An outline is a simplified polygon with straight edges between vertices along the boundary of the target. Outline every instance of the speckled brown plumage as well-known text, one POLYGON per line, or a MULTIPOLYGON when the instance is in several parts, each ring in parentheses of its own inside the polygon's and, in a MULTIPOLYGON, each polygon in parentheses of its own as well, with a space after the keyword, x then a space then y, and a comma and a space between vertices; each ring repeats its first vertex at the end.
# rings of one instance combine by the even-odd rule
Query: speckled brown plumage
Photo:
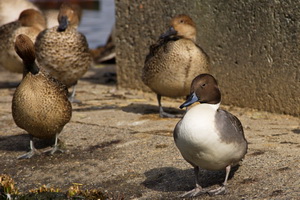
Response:
POLYGON ((91 65, 92 60, 89 51, 87 42, 83 34, 78 33, 75 28, 69 28, 63 32, 58 32, 56 27, 55 27, 42 31, 39 35, 35 44, 37 53, 37 60, 43 67, 47 71, 53 76, 69 87, 76 84, 77 80, 82 77, 91 65))
POLYGON ((41 32, 38 36, 35 44, 35 48, 37 53, 37 61, 41 64, 43 68, 47 71, 54 77, 60 81, 68 87, 72 86, 76 84, 78 79, 81 78, 92 64, 92 59, 85 36, 77 31, 77 28, 79 20, 77 9, 74 9, 71 5, 63 4, 60 10, 58 20, 60 25, 45 30, 41 32), (67 18, 68 22, 65 29, 60 29, 61 25, 61 21, 67 18))
POLYGON ((71 106, 69 101, 68 101, 66 89, 63 85, 51 78, 41 71, 35 75, 29 72, 23 79, 21 83, 16 90, 13 97, 12 109, 13 117, 17 125, 21 128, 25 130, 30 134, 35 137, 40 138, 53 138, 55 134, 60 133, 63 128, 65 124, 69 122, 71 115, 71 106))
POLYGON ((201 73, 205 73, 209 71, 209 58, 205 52, 195 43, 196 39, 196 27, 191 18, 186 15, 178 15, 171 20, 171 25, 169 30, 161 36, 159 40, 154 44, 150 46, 150 50, 145 60, 144 67, 142 71, 142 80, 149 88, 157 94, 158 101, 161 117, 174 117, 168 114, 163 111, 160 101, 161 101, 161 96, 176 97, 185 96, 189 94, 190 86, 194 77, 201 73))
POLYGON ((19 56, 15 53, 14 46, 15 38, 20 34, 24 34, 28 36, 34 42, 36 37, 46 26, 46 22, 44 17, 39 11, 32 9, 27 9, 22 12, 18 20, 4 25, 0 27, 0 65, 12 72, 23 73, 23 66, 22 61, 19 56))
POLYGON ((190 86, 194 77, 201 73, 209 72, 209 59, 206 53, 195 43, 196 31, 195 25, 187 15, 179 15, 172 19, 171 26, 178 32, 174 35, 169 35, 163 38, 160 38, 155 44, 150 47, 150 51, 146 58, 142 76, 142 81, 156 93, 162 96, 175 97, 185 96, 189 94, 190 86), (194 29, 194 33, 186 32, 179 34, 181 30, 185 30, 188 29, 194 29), (179 22, 183 20, 188 21, 183 23, 179 22))
POLYGON ((24 35, 17 36, 16 45, 16 50, 24 62, 24 66, 25 70, 24 77, 14 94, 12 102, 12 113, 15 123, 21 128, 27 131, 31 136, 44 139, 47 139, 55 137, 61 132, 66 123, 70 121, 72 113, 72 108, 67 96, 67 88, 62 84, 48 75, 40 69, 35 62, 34 46, 30 39, 24 35))

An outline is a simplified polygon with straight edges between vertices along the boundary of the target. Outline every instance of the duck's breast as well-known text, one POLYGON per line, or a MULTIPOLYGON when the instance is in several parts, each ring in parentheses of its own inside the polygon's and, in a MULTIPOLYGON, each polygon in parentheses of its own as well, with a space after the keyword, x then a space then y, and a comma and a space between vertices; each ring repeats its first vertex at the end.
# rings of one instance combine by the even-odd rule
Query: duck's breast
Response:
POLYGON ((17 88, 13 98, 12 108, 14 120, 18 126, 26 130, 30 134, 35 137, 42 138, 47 138, 52 137, 56 134, 60 132, 65 124, 70 121, 71 115, 71 105, 67 98, 66 93, 54 82, 44 77, 44 75, 32 75, 28 73, 17 88))
POLYGON ((57 27, 53 27, 44 31, 40 33, 37 39, 35 44, 37 59, 41 66, 53 76, 69 87, 76 83, 77 80, 83 76, 88 69, 92 64, 92 58, 88 48, 88 44, 84 35, 80 34, 75 28, 69 29, 65 32, 56 32, 57 27))
POLYGON ((177 126, 175 130, 176 134, 175 139, 176 144, 182 155, 186 160, 194 165, 205 169, 212 170, 219 170, 224 168, 231 163, 235 156, 231 156, 238 150, 235 145, 236 144, 222 142, 219 134, 216 130, 215 121, 215 115, 216 111, 208 105, 197 105, 190 109, 179 124, 177 126))
POLYGON ((175 41, 170 41, 163 43, 156 47, 156 51, 150 56, 146 60, 143 72, 143 79, 144 83, 150 87, 153 91, 164 96, 175 97, 188 95, 189 93, 190 85, 194 77, 201 73, 208 72, 208 58, 206 54, 196 45, 190 40, 186 39, 180 39, 175 41))

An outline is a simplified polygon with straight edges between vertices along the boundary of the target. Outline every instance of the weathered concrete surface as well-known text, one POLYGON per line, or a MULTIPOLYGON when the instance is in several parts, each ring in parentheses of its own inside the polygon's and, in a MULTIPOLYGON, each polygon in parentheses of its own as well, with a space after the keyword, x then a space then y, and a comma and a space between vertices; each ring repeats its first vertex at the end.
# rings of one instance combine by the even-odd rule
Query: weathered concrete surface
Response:
POLYGON ((300 41, 300 4, 296 1, 237 1, 227 1, 211 0, 207 1, 193 0, 184 0, 180 1, 172 0, 167 1, 151 0, 136 1, 116 0, 116 33, 118 82, 120 87, 148 90, 143 84, 140 77, 145 57, 148 52, 148 48, 166 28, 170 18, 176 14, 185 13, 190 15, 196 22, 198 29, 198 44, 210 55, 212 62, 212 73, 219 81, 223 94, 223 103, 280 113, 285 113, 300 116, 300 55, 299 51, 300 41))
MULTIPOLYGON (((21 75, 12 74, 0 68, 0 174, 4 173, 10 175, 16 183, 16 187, 22 192, 45 185, 49 187, 61 188, 64 192, 74 183, 83 184, 82 189, 96 189, 107 191, 108 195, 114 199, 138 199, 142 200, 151 199, 175 199, 184 192, 194 187, 194 177, 192 168, 181 156, 173 141, 172 132, 179 119, 162 119, 158 117, 158 109, 155 95, 142 93, 124 89, 116 90, 116 84, 105 84, 104 72, 113 70, 112 65, 105 68, 93 68, 78 82, 76 99, 82 100, 82 104, 73 104, 73 115, 71 121, 65 127, 60 137, 66 151, 61 154, 36 156, 29 160, 16 160, 17 156, 24 154, 28 149, 29 141, 28 134, 23 130, 17 127, 13 121, 11 113, 11 101, 15 88, 11 86, 19 82, 21 75)), ((238 200, 243 199, 299 199, 300 193, 300 136, 300 119, 285 115, 279 115, 227 106, 226 109, 238 116, 244 126, 246 137, 249 143, 249 150, 241 166, 234 174, 228 183, 229 193, 224 196, 211 197, 206 194, 196 199, 238 200)), ((203 186, 212 189, 216 188, 224 179, 225 172, 210 172, 201 170, 200 180, 203 186)), ((177 100, 165 99, 164 104, 168 107, 177 108, 183 100, 177 100)), ((36 147, 42 151, 47 150, 45 142, 36 140, 36 147)), ((180 111, 168 108, 167 111, 180 111)))

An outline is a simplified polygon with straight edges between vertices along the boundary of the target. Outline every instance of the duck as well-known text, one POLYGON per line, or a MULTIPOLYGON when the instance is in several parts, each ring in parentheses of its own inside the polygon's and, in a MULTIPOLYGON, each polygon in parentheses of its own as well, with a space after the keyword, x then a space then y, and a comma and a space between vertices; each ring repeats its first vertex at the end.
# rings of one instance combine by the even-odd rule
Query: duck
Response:
POLYGON ((31 2, 27 0, 1 0, 0 3, 0 26, 14 21, 17 20, 20 14, 23 10, 30 9, 34 9, 38 11, 40 11, 38 7, 31 2))
MULTIPOLYGON (((47 20, 47 28, 51 28, 59 25, 57 17, 59 13, 59 9, 53 8, 51 9, 47 9, 43 10, 44 15, 47 20)), ((72 8, 76 11, 79 19, 78 24, 80 24, 82 17, 82 10, 80 6, 78 4, 74 3, 73 5, 72 3, 72 8)))
POLYGON ((16 53, 14 47, 14 42, 16 38, 19 34, 24 34, 28 36, 34 42, 37 36, 40 32, 46 28, 46 21, 42 13, 34 9, 27 9, 22 11, 19 17, 16 21, 0 26, 0 65, 6 69, 11 72, 18 73, 23 73, 23 64, 21 59, 16 53))
POLYGON ((196 179, 196 187, 192 190, 185 193, 180 197, 194 197, 206 193, 212 195, 225 194, 228 177, 232 167, 238 165, 247 152, 248 144, 244 134, 243 127, 239 119, 229 112, 219 108, 221 101, 221 93, 216 80, 211 74, 204 74, 199 75, 193 79, 191 86, 190 94, 188 98, 180 107, 181 108, 187 107, 197 102, 201 103, 189 109, 180 121, 176 124, 173 134, 174 140, 176 145, 184 159, 193 166, 196 179), (200 168, 208 170, 226 170, 225 179, 221 187, 211 190, 206 190, 201 187, 198 176, 200 168))
POLYGON ((101 46, 96 47, 98 48, 92 49, 90 51, 93 57, 95 63, 111 63, 111 62, 115 63, 115 55, 116 57, 115 48, 115 26, 114 26, 107 40, 105 45, 101 46))
POLYGON ((93 60, 89 50, 88 44, 85 36, 77 31, 77 29, 81 13, 77 6, 67 3, 63 3, 60 7, 58 18, 59 25, 46 29, 39 34, 36 39, 35 46, 37 60, 49 74, 61 82, 69 88, 73 86, 73 90, 70 99, 73 103, 77 101, 74 99, 75 93, 75 86, 80 78, 82 77, 93 64, 93 60))
POLYGON ((169 29, 164 33, 160 37, 155 44, 151 45, 149 49, 149 53, 146 57, 142 71, 142 80, 146 86, 148 86, 152 91, 156 93, 159 109, 159 113, 160 117, 178 117, 178 115, 173 115, 164 111, 161 102, 161 97, 163 96, 175 98, 189 95, 189 87, 194 77, 201 73, 206 73, 209 71, 210 63, 208 55, 205 52, 200 46, 196 44, 196 26, 192 18, 185 14, 181 14, 172 18, 169 29))
POLYGON ((51 154, 62 151, 58 146, 58 137, 66 124, 70 121, 72 114, 72 107, 70 102, 68 99, 68 94, 66 86, 61 83, 42 70, 41 66, 36 61, 34 45, 30 38, 24 34, 20 34, 16 39, 15 44, 15 49, 17 53, 23 61, 24 67, 23 79, 15 91, 12 100, 12 114, 14 121, 18 127, 27 131, 30 137, 30 151, 27 153, 18 157, 19 159, 30 158, 36 154, 40 154, 38 150, 34 147, 33 138, 37 138, 49 140, 55 138, 55 142, 53 148, 49 150, 51 154))

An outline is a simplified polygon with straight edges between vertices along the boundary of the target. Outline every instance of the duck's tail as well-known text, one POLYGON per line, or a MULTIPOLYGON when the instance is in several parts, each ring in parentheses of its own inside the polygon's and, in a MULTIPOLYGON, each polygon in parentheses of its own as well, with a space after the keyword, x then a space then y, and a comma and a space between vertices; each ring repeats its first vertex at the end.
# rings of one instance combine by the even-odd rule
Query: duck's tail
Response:
POLYGON ((34 45, 30 38, 27 36, 23 34, 21 34, 17 36, 15 43, 15 50, 16 52, 20 57, 23 60, 24 66, 27 70, 34 74, 38 73, 39 72, 39 68, 36 66, 35 61, 36 58, 35 53, 34 45))

